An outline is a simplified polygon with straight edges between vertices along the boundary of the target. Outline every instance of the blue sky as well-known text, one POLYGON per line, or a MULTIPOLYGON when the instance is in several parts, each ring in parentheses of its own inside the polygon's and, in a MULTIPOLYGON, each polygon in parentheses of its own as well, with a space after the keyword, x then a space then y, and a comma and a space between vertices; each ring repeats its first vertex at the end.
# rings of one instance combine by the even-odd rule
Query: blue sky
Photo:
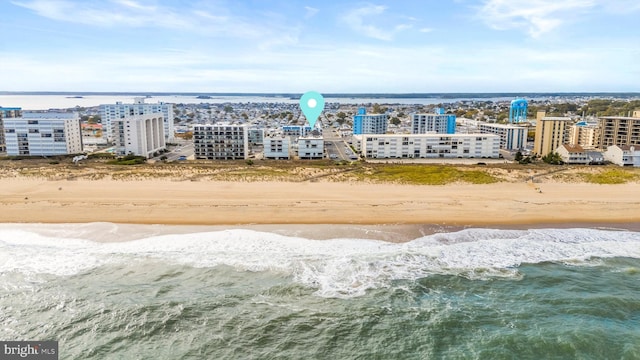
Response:
POLYGON ((640 91, 640 0, 412 0, 383 1, 223 0, 192 1, 180 0, 0 0, 0 90, 12 91, 275 92, 372 92, 376 93, 447 92, 640 91))

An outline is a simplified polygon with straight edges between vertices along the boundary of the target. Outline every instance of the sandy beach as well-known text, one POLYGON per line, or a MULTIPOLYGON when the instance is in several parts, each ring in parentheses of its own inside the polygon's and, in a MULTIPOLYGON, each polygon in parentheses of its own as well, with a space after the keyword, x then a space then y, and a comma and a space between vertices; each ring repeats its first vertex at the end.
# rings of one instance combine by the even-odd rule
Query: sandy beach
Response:
POLYGON ((639 184, 603 185, 580 183, 502 183, 479 185, 458 184, 435 186, 333 182, 308 182, 304 183, 272 182, 175 181, 169 180, 50 180, 17 177, 0 179, 0 223, 71 223, 104 222, 139 224, 212 225, 261 224, 439 224, 451 226, 585 222, 603 223, 634 222, 640 221, 640 188, 639 184))

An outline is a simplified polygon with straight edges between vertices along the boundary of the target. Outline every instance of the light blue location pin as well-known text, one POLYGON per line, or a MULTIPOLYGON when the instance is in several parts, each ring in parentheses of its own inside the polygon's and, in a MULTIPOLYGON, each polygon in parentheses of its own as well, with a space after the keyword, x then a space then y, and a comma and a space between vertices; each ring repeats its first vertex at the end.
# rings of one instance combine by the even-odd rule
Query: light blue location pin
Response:
POLYGON ((324 109, 325 103, 323 96, 319 93, 314 91, 311 91, 304 93, 300 99, 300 105, 301 109, 309 124, 312 130, 314 129, 316 121, 324 109))

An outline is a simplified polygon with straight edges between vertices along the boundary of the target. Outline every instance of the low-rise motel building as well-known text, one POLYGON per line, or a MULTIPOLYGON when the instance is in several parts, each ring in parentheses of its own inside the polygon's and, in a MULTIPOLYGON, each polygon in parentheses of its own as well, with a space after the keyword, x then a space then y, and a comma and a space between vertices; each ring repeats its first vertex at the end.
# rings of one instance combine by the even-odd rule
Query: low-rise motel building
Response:
POLYGON ((604 159, 614 164, 621 166, 629 166, 640 167, 640 145, 637 146, 633 145, 613 145, 608 147, 604 154, 604 159))
POLYGON ((592 160, 587 151, 579 145, 563 144, 554 151, 559 154, 565 164, 581 164, 585 165, 591 163, 592 160))
POLYGON ((354 145, 364 158, 377 159, 412 158, 499 158, 500 144, 500 136, 491 134, 372 134, 365 135, 353 135, 354 145))
POLYGON ((3 123, 7 156, 49 156, 73 154, 78 154, 83 152, 82 134, 80 124, 80 117, 78 113, 60 112, 41 112, 23 111, 21 116, 3 119, 3 123))
POLYGON ((163 113, 158 112, 139 115, 130 116, 120 119, 113 120, 112 125, 114 136, 114 142, 115 152, 120 155, 127 155, 131 154, 151 158, 156 153, 166 148, 164 129, 164 124, 163 113))
POLYGON ((500 136, 500 148, 507 150, 520 150, 526 147, 527 134, 528 130, 526 127, 509 124, 501 124, 480 122, 477 127, 480 133, 487 134, 494 134, 500 136))
POLYGON ((318 159, 322 159, 324 156, 324 138, 317 131, 313 131, 307 135, 298 138, 298 155, 299 159, 309 160, 318 159))
POLYGON ((290 154, 291 140, 290 136, 286 136, 281 134, 266 134, 263 139, 264 147, 264 151, 263 155, 265 159, 272 159, 279 160, 290 159, 291 155, 290 154))
POLYGON ((205 125, 196 125, 193 129, 193 136, 195 159, 221 160, 237 160, 248 159, 249 155, 248 130, 248 125, 216 124, 214 125, 209 124, 205 125))

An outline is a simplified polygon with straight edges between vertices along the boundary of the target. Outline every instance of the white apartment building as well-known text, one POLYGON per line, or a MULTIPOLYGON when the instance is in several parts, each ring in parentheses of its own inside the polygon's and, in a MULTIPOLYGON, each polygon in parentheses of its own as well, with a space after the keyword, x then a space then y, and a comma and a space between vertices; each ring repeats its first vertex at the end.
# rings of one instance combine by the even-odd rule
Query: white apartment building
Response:
POLYGON ((148 158, 154 157, 153 154, 166 148, 164 129, 164 122, 162 113, 152 113, 150 114, 131 116, 115 120, 112 123, 114 134, 114 143, 117 155, 126 155, 131 154, 148 158))
POLYGON ((164 132, 166 141, 170 142, 174 140, 174 119, 173 104, 169 104, 161 102, 153 104, 149 103, 145 103, 145 98, 141 97, 136 97, 133 104, 124 104, 121 102, 116 102, 116 104, 103 104, 99 106, 99 112, 102 120, 103 128, 103 136, 109 141, 113 141, 114 137, 112 123, 116 120, 132 116, 143 115, 158 113, 162 113, 164 132))
POLYGON ((32 112, 24 111, 21 117, 10 118, 4 119, 4 129, 7 155, 14 156, 48 156, 74 154, 82 153, 83 148, 79 114, 62 112, 32 112))
POLYGON ((555 150, 560 156, 565 164, 589 164, 592 160, 588 153, 579 145, 563 144, 555 150))
POLYGON ((290 159, 290 150, 291 140, 289 136, 275 135, 266 135, 263 140, 264 144, 264 159, 290 159))
POLYGON ((604 154, 605 160, 609 161, 617 165, 622 166, 629 166, 640 167, 640 146, 628 145, 613 145, 608 147, 604 154))
POLYGON ((411 132, 414 134, 438 133, 445 134, 451 134, 455 133, 456 121, 456 116, 451 114, 437 113, 439 114, 412 114, 412 128, 411 132))
POLYGON ((298 155, 299 159, 322 159, 324 156, 324 138, 320 135, 313 133, 303 137, 298 138, 298 155))
POLYGON ((520 150, 526 148, 526 142, 528 129, 524 127, 508 124, 482 123, 478 123, 478 132, 485 134, 494 134, 500 136, 500 148, 508 150, 520 150))
POLYGON ((0 153, 6 152, 5 136, 4 127, 4 123, 3 119, 14 118, 22 116, 22 108, 8 108, 0 107, 0 153))
POLYGON ((223 160, 232 160, 247 159, 249 154, 248 135, 248 129, 247 125, 215 124, 217 125, 194 125, 193 132, 194 150, 196 159, 223 160))
POLYGON ((354 141, 358 143, 357 148, 363 157, 376 159, 387 158, 499 158, 500 142, 500 136, 491 134, 389 134, 385 135, 354 135, 354 141))

